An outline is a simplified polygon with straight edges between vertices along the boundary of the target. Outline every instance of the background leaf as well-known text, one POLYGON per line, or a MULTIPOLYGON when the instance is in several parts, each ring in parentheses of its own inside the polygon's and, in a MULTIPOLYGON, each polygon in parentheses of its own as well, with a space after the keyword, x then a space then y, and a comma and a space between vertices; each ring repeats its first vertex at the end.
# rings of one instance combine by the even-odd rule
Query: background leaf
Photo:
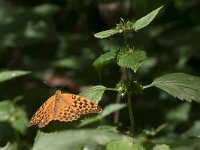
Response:
POLYGON ((135 73, 138 69, 142 64, 142 63, 146 57, 146 55, 145 51, 134 51, 130 53, 129 52, 121 55, 118 58, 118 65, 122 66, 120 67, 128 68, 132 69, 135 73))
POLYGON ((176 106, 175 108, 170 110, 166 115, 166 119, 172 123, 173 122, 179 123, 185 121, 187 121, 189 118, 189 113, 191 109, 191 105, 190 104, 185 102, 185 103, 180 104, 177 108, 176 106))
POLYGON ((18 150, 18 147, 17 143, 12 143, 8 142, 4 147, 0 147, 0 150, 18 150))
POLYGON ((197 102, 200 102, 200 78, 198 77, 197 77, 182 73, 174 73, 165 75, 159 77, 153 81, 152 86, 155 86, 178 98, 182 100, 186 99, 185 100, 190 102, 193 100, 197 102))
POLYGON ((56 5, 46 4, 42 4, 44 5, 40 5, 36 7, 35 7, 33 11, 41 15, 46 16, 52 15, 58 12, 59 10, 59 9, 56 5))
POLYGON ((153 147, 153 150, 170 150, 170 147, 168 145, 164 144, 158 144, 160 145, 155 145, 157 146, 153 147))
POLYGON ((159 149, 161 145, 161 149, 162 147, 162 145, 166 145, 167 146, 163 146, 163 148, 168 148, 167 150, 169 149, 170 146, 173 150, 198 150, 200 146, 200 141, 199 143, 200 139, 199 138, 195 138, 193 139, 189 138, 183 139, 179 137, 172 137, 168 138, 162 137, 164 138, 159 138, 158 140, 158 138, 152 141, 152 142, 157 143, 158 146, 157 146, 159 149), (166 144, 163 144, 164 142, 166 144))
POLYGON ((79 65, 79 64, 75 58, 66 58, 68 59, 65 58, 63 59, 59 59, 59 60, 54 62, 53 65, 59 67, 64 67, 73 69, 77 69, 79 65))
POLYGON ((35 142, 33 146, 33 150, 45 150, 43 149, 54 150, 56 149, 61 150, 67 150, 65 149, 73 150, 78 147, 81 147, 87 145, 93 145, 104 144, 106 143, 114 140, 127 139, 125 136, 120 135, 116 133, 107 132, 89 129, 85 130, 71 130, 54 133, 48 134, 41 134, 40 132, 40 135, 35 142))
POLYGON ((119 140, 121 141, 116 141, 108 143, 106 146, 106 150, 143 150, 143 148, 141 144, 135 141, 131 141, 119 140))
POLYGON ((194 137, 192 138, 196 137, 200 138, 200 120, 198 120, 194 122, 193 126, 192 126, 187 130, 189 131, 187 131, 181 135, 181 137, 186 138, 190 138, 194 137))
POLYGON ((0 102, 0 121, 7 121, 11 123, 11 126, 22 134, 24 134, 27 128, 27 122, 28 122, 26 114, 23 109, 20 108, 13 105, 11 101, 7 101, 3 100, 5 101, 0 102))
POLYGON ((30 71, 15 70, 11 70, 9 71, 4 71, 0 72, 0 82, 1 82, 15 78, 21 76, 25 75, 30 73, 30 71))
POLYGON ((155 18, 159 11, 163 6, 160 7, 153 11, 149 13, 145 16, 135 22, 135 31, 137 31, 145 27, 155 18))
POLYGON ((89 99, 95 102, 96 103, 98 103, 100 101, 103 94, 106 89, 104 86, 98 85, 99 86, 94 86, 90 88, 89 88, 86 90, 80 93, 79 94, 79 95, 89 99))

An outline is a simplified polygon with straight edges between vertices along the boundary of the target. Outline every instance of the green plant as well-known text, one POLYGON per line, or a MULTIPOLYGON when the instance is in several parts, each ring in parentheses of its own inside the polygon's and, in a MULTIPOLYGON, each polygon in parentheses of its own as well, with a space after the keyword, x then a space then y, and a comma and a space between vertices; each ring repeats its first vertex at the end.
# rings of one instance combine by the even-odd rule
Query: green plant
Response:
MULTIPOLYGON (((124 45, 116 50, 112 50, 104 54, 97 58, 93 64, 98 70, 109 61, 114 60, 115 63, 124 70, 125 79, 120 81, 115 88, 109 88, 118 92, 123 96, 126 95, 131 123, 132 135, 134 135, 135 131, 135 125, 133 112, 132 101, 132 96, 143 93, 142 92, 146 89, 154 86, 163 90, 177 98, 191 102, 193 100, 200 103, 200 78, 186 74, 182 73, 177 73, 167 74, 157 78, 149 85, 143 85, 137 80, 133 80, 135 74, 142 65, 146 58, 146 52, 144 51, 137 50, 137 48, 131 48, 127 42, 126 37, 129 32, 135 32, 145 27, 155 18, 159 11, 163 7, 159 7, 159 8, 155 10, 138 20, 134 23, 129 21, 125 22, 122 18, 120 23, 113 29, 103 31, 95 34, 94 36, 101 39, 110 37, 116 34, 121 34, 124 38, 124 45)), ((108 90, 108 88, 104 88, 108 90)))

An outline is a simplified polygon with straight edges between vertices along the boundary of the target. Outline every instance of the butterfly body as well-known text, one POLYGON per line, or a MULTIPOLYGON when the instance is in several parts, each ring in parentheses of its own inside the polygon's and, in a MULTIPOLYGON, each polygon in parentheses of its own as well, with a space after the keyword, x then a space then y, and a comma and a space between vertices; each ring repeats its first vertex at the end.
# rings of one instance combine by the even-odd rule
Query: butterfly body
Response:
POLYGON ((77 120, 81 115, 91 113, 97 113, 101 112, 101 107, 92 101, 78 95, 72 94, 62 94, 60 90, 57 90, 55 94, 45 101, 42 105, 36 112, 32 117, 29 123, 28 122, 28 126, 36 125, 37 124, 40 128, 46 126, 50 121, 55 120, 63 121, 67 122, 70 121, 77 120))

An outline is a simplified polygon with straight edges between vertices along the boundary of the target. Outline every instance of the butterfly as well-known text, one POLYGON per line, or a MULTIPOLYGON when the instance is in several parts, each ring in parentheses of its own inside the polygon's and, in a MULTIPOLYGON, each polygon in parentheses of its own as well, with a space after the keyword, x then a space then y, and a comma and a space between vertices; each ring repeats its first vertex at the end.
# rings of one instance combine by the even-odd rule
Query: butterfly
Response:
POLYGON ((36 112, 32 117, 29 122, 27 126, 29 127, 33 125, 38 125, 39 128, 41 128, 47 125, 48 125, 49 122, 53 120, 65 121, 66 122, 70 121, 77 120, 81 115, 91 113, 98 113, 102 110, 100 106, 90 100, 85 98, 78 95, 72 94, 62 94, 60 90, 57 90, 55 94, 45 101, 42 105, 36 112))

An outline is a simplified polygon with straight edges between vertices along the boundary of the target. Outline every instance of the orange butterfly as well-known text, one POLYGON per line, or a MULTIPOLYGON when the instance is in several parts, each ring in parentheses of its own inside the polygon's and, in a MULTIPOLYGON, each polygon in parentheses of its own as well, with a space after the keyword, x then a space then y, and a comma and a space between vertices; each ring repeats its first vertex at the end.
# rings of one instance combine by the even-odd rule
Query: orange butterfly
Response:
POLYGON ((47 125, 50 121, 55 120, 63 121, 67 122, 70 121, 77 120, 81 115, 89 113, 98 113, 102 110, 100 106, 93 102, 92 101, 80 96, 73 94, 61 94, 61 90, 57 90, 56 93, 43 103, 42 105, 36 112, 32 117, 28 124, 28 127, 38 124, 39 128, 41 128, 47 125))

